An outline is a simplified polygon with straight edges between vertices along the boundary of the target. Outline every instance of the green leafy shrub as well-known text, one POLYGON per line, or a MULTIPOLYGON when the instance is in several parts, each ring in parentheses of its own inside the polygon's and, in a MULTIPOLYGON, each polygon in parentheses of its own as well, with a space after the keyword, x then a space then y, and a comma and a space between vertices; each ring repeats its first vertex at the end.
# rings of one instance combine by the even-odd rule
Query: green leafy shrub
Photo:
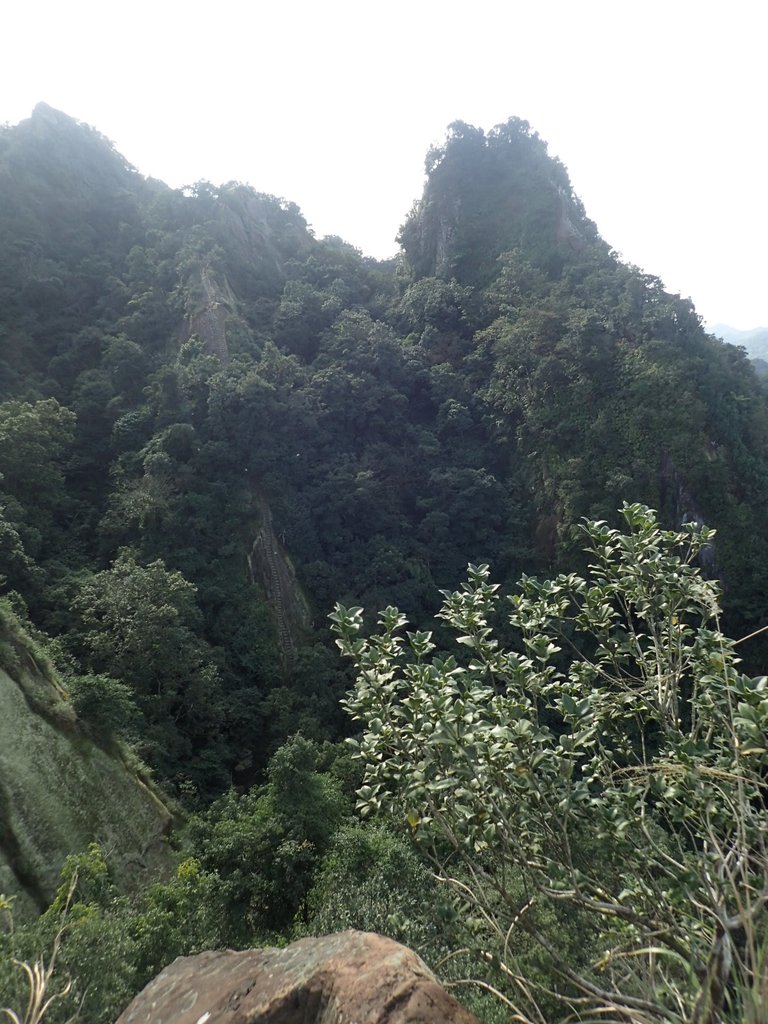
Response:
POLYGON ((542 1019, 540 996, 558 993, 576 1015, 607 1014, 609 1019, 714 1023, 726 1018, 751 1020, 767 983, 768 825, 765 812, 768 765, 768 678, 751 679, 738 672, 735 644, 720 633, 718 588, 695 567, 713 532, 691 523, 678 532, 662 530, 649 508, 625 505, 626 535, 595 521, 584 527, 592 562, 587 576, 563 575, 544 583, 527 577, 511 600, 510 622, 522 635, 522 651, 502 648, 490 624, 498 611, 498 587, 490 583, 488 566, 472 566, 461 591, 446 593, 439 617, 451 626, 467 657, 438 656, 429 632, 402 633, 407 621, 395 607, 382 612, 379 635, 361 640, 361 610, 338 607, 332 617, 341 649, 358 665, 357 685, 346 706, 364 730, 357 753, 367 767, 359 803, 365 813, 387 810, 409 826, 429 850, 439 875, 456 886, 486 926, 487 954, 502 966, 507 1000, 524 1019, 542 1019), (560 907, 588 922, 597 956, 575 962, 561 955, 561 936, 546 908, 560 907), (547 952, 552 973, 547 986, 525 975, 515 954, 521 932, 547 952), (457 863, 471 881, 456 878, 457 863))

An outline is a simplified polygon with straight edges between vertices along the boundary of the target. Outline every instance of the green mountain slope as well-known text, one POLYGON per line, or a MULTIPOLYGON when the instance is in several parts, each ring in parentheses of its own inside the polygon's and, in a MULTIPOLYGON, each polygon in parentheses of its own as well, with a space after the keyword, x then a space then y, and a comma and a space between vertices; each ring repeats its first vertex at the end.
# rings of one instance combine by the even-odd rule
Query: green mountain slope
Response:
POLYGON ((764 394, 743 352, 706 335, 692 306, 614 256, 572 192, 567 174, 525 122, 514 119, 488 133, 457 123, 427 159, 428 183, 401 230, 401 257, 391 265, 367 259, 339 239, 314 239, 296 206, 236 183, 177 191, 140 177, 97 132, 43 106, 28 121, 0 133, 0 460, 4 547, 0 572, 26 603, 33 623, 53 635, 71 671, 122 679, 135 697, 139 724, 118 723, 165 782, 195 800, 257 777, 280 740, 298 728, 316 739, 336 738, 346 727, 336 703, 347 685, 324 626, 336 598, 374 609, 395 602, 423 621, 432 613, 435 588, 453 585, 468 561, 490 563, 501 580, 579 562, 579 517, 613 519, 622 500, 647 502, 671 524, 698 517, 719 530, 708 568, 725 580, 730 632, 738 636, 762 624, 768 568, 768 424, 764 394))
POLYGON ((97 841, 109 852, 113 879, 123 891, 137 888, 169 872, 172 862, 165 838, 172 824, 172 814, 156 793, 123 759, 117 747, 110 751, 94 742, 66 700, 66 694, 51 668, 5 605, 0 607, 0 892, 14 899, 14 915, 17 921, 45 909, 60 883, 59 873, 66 857, 97 841))

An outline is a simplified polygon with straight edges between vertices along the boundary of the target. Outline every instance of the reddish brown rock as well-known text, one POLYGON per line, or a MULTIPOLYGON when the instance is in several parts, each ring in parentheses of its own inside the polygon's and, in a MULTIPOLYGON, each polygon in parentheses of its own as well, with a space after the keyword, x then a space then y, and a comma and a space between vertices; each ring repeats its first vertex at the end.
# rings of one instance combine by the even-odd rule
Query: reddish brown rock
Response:
POLYGON ((283 949, 209 952, 176 960, 140 993, 123 1013, 116 1024, 477 1024, 477 1019, 448 995, 417 955, 396 942, 371 933, 349 931, 325 937, 303 939, 283 949))

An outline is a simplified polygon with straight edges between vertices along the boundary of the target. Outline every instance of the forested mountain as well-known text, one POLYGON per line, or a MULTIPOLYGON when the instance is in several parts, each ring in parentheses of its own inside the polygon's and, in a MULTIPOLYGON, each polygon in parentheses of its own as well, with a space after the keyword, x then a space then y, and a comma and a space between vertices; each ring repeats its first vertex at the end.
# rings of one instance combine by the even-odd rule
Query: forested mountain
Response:
MULTIPOLYGON (((0 132, 0 572, 6 599, 48 648, 91 728, 124 736, 176 796, 198 810, 229 787, 263 783, 247 812, 261 821, 279 786, 279 770, 263 775, 270 756, 295 732, 320 745, 352 730, 338 704, 351 679, 330 642, 326 619, 337 599, 376 609, 398 603, 418 625, 435 612, 437 589, 454 585, 468 563, 488 562, 500 582, 584 566, 581 517, 615 522, 621 501, 648 503, 670 528, 695 519, 719 531, 702 555, 705 571, 723 580, 726 627, 736 638, 762 626, 768 578, 768 413, 765 393, 743 351, 706 334, 691 303, 666 293, 660 281, 619 260, 586 215, 562 167, 527 123, 514 118, 488 132, 456 122, 441 147, 428 152, 426 189, 401 226, 399 258, 385 264, 365 257, 338 238, 315 239, 296 206, 236 182, 175 190, 141 176, 97 131, 41 104, 29 120, 0 132)), ((319 765, 329 824, 340 820, 331 755, 283 750, 283 760, 319 765)), ((217 810, 221 829, 235 811, 217 810)))

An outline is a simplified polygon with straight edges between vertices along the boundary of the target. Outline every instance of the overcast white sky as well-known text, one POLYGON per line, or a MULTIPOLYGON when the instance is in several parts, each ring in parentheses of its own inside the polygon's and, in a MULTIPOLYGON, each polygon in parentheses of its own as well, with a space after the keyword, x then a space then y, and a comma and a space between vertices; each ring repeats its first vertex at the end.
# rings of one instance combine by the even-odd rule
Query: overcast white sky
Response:
POLYGON ((393 255, 396 231, 423 185, 423 159, 429 145, 442 139, 447 123, 460 119, 487 129, 513 115, 527 119, 569 169, 575 189, 604 238, 628 260, 661 277, 669 289, 691 297, 705 320, 746 328, 768 324, 768 290, 766 286, 768 126, 766 73, 768 4, 761 0, 464 0, 284 0, 280 2, 144 0, 8 0, 3 9, 3 59, 0 65, 0 122, 17 123, 41 100, 100 129, 139 170, 177 187, 198 180, 240 180, 298 203, 318 235, 339 234, 369 255, 393 255))

